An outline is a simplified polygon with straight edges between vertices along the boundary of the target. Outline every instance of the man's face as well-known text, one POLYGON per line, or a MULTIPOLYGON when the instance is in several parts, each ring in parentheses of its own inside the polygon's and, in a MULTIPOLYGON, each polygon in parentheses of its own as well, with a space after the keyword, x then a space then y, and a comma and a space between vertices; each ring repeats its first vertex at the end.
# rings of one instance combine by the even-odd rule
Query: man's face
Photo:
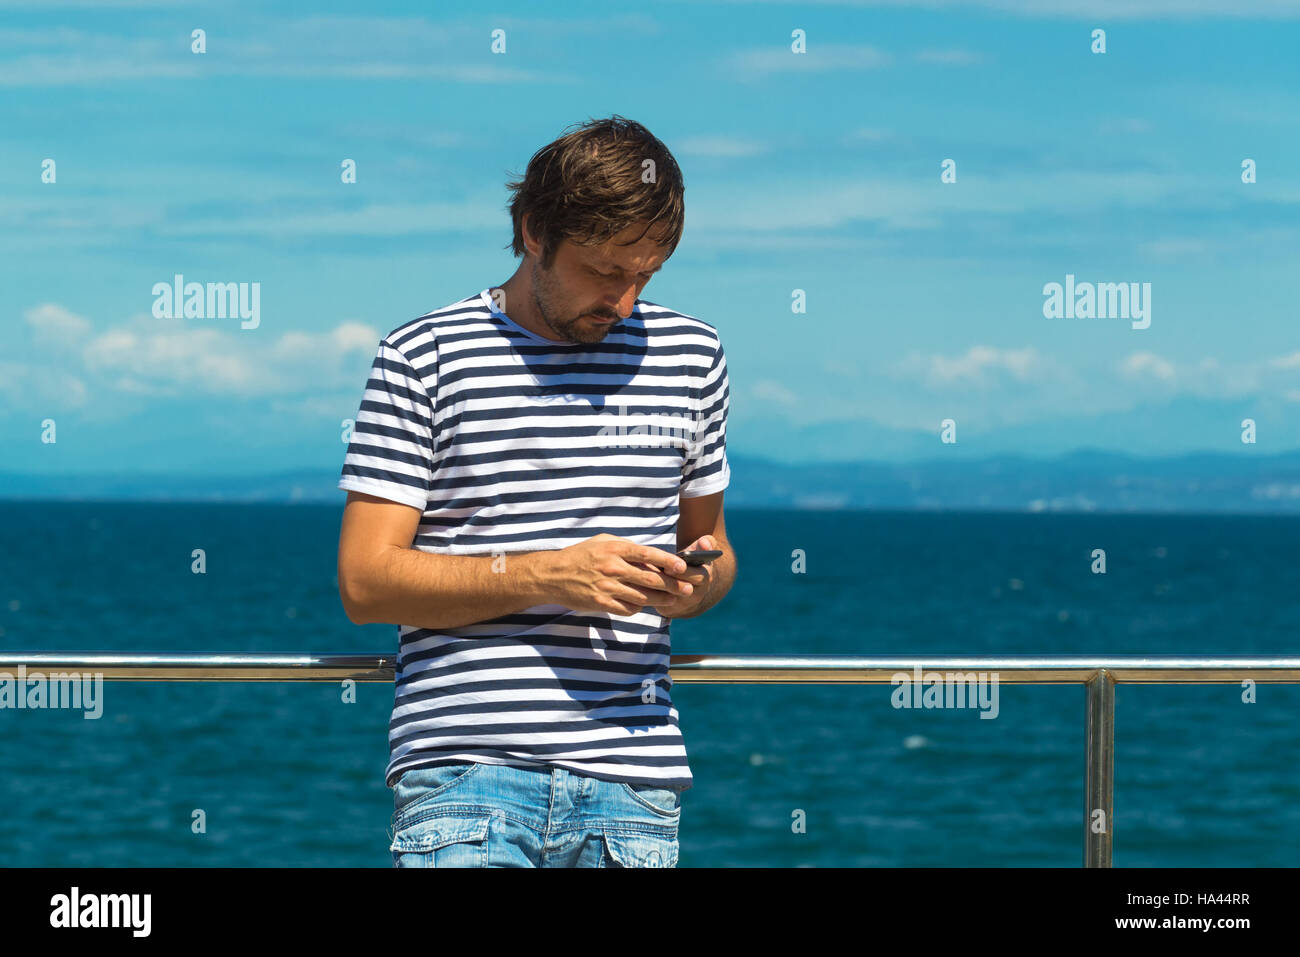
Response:
POLYGON ((567 342, 599 343, 617 323, 631 314, 636 300, 650 279, 667 258, 667 250, 653 240, 653 231, 647 232, 643 224, 637 224, 621 232, 600 246, 580 246, 566 239, 560 243, 550 269, 541 269, 540 258, 535 258, 531 278, 537 308, 548 327, 567 342), (647 234, 632 245, 618 245, 630 241, 643 233, 647 234))

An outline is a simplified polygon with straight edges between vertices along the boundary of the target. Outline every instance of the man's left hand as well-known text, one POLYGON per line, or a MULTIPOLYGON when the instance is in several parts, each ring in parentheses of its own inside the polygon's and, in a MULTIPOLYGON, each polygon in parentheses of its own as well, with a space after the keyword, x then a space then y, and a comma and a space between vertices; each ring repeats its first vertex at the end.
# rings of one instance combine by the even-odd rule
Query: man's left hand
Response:
MULTIPOLYGON (((707 595, 713 579, 708 564, 695 566, 687 565, 685 572, 671 575, 665 572, 666 577, 689 583, 692 587, 690 594, 680 595, 664 592, 663 599, 650 606, 658 613, 669 618, 684 617, 689 615, 697 609, 707 595)), ((682 550, 712 550, 717 548, 716 539, 706 534, 682 550)))

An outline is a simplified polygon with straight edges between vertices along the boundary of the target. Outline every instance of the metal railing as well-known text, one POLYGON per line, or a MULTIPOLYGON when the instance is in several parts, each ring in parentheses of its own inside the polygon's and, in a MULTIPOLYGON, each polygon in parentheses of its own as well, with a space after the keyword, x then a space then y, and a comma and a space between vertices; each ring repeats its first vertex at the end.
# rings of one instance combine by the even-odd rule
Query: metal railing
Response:
MULTIPOLYGON (((1116 683, 1161 684, 1236 684, 1248 678, 1256 682, 1300 684, 1300 657, 1061 656, 955 657, 868 657, 829 655, 759 656, 672 655, 669 674, 674 682, 698 683, 821 684, 893 684, 896 675, 963 674, 997 675, 998 684, 1080 684, 1086 689, 1085 716, 1084 867, 1110 867, 1112 859, 1114 715, 1116 683)), ((0 673, 92 673, 106 680, 189 681, 341 681, 394 682, 396 658, 361 654, 203 654, 33 653, 0 651, 0 673)))

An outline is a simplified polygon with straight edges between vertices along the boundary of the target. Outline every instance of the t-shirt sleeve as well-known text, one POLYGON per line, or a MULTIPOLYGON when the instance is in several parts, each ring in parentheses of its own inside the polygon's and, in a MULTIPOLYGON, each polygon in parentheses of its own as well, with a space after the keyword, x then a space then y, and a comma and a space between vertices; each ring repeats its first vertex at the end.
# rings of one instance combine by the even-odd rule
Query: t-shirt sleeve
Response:
POLYGON ((729 386, 725 355, 719 339, 715 356, 701 389, 693 439, 684 466, 680 497, 689 498, 712 494, 722 491, 728 486, 730 474, 725 445, 726 428, 729 405, 729 386))
POLYGON ((429 373, 422 378, 404 354, 386 339, 379 344, 356 418, 338 488, 365 493, 424 510, 427 506, 433 469, 433 406, 426 388, 429 373))

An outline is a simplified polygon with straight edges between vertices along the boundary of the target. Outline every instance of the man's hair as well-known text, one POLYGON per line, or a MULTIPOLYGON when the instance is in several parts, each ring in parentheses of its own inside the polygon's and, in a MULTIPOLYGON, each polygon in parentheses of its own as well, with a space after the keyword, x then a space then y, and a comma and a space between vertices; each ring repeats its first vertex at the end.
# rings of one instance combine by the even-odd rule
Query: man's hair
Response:
POLYGON ((605 119, 592 120, 563 135, 534 154, 522 179, 506 183, 515 194, 510 204, 514 233, 512 248, 517 257, 526 254, 522 231, 524 214, 530 214, 529 232, 542 243, 542 267, 549 270, 561 240, 568 239, 580 245, 600 245, 628 227, 643 222, 648 224, 637 241, 654 227, 654 235, 671 255, 680 239, 684 224, 684 183, 679 166, 667 147, 642 125, 617 114, 605 119), (642 182, 646 177, 646 160, 653 161, 653 182, 642 182))

